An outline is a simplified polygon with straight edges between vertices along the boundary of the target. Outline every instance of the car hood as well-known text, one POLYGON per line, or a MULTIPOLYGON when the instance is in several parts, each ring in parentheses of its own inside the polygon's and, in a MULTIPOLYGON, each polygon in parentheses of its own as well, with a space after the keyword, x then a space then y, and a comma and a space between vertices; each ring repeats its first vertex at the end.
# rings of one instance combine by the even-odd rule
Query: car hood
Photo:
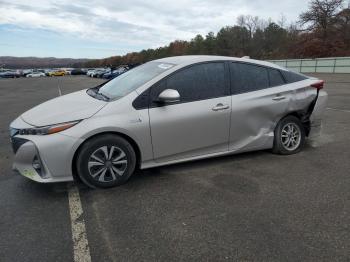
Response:
POLYGON ((43 103, 29 110, 21 115, 22 119, 29 124, 35 126, 43 126, 72 121, 84 119, 91 117, 105 106, 107 102, 93 98, 86 93, 86 90, 76 92, 58 97, 43 103))

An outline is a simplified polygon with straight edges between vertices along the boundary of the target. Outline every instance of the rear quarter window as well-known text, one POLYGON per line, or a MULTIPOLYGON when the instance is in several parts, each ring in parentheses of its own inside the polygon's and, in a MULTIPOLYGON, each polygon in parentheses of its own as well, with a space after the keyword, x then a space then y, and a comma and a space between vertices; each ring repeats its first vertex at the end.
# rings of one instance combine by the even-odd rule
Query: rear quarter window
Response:
POLYGON ((270 87, 273 87, 283 85, 285 84, 285 82, 280 71, 275 69, 268 69, 270 83, 270 87))
POLYGON ((307 79, 307 77, 301 74, 296 73, 288 71, 281 71, 287 83, 292 83, 302 81, 306 79, 307 79))

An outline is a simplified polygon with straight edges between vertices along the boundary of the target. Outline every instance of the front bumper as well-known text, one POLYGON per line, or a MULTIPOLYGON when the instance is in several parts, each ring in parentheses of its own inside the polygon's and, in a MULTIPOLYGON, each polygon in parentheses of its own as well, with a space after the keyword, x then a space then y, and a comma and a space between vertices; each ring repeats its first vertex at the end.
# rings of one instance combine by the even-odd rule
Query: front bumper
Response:
POLYGON ((12 139, 12 143, 15 154, 15 160, 13 165, 13 169, 29 179, 39 182, 53 182, 49 172, 46 166, 41 159, 38 151, 35 145, 32 141, 26 139, 13 137, 12 139), (40 168, 35 168, 35 159, 38 159, 40 164, 40 168))
MULTIPOLYGON (((22 175, 32 180, 42 183, 73 181, 72 168, 72 163, 75 151, 81 142, 80 139, 75 138, 58 133, 57 134, 47 135, 20 135, 16 134, 11 137, 12 146, 15 154, 13 165, 13 169, 17 171, 22 175)), ((11 128, 16 128, 16 126, 11 126, 11 128)))

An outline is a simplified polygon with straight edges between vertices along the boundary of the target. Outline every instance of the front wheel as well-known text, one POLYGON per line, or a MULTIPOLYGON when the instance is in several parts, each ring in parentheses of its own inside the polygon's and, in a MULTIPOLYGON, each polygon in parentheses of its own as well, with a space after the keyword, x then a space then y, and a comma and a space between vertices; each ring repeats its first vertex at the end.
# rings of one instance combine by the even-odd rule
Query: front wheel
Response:
POLYGON ((104 135, 91 139, 84 144, 79 152, 77 159, 77 173, 83 182, 90 187, 95 188, 95 187, 106 188, 118 186, 126 182, 134 172, 136 165, 136 155, 134 150, 130 143, 121 137, 116 135, 104 135))
POLYGON ((274 134, 274 139, 273 152, 277 154, 286 155, 294 154, 300 152, 305 142, 305 131, 303 126, 301 122, 297 117, 293 116, 287 116, 280 121, 276 127, 274 134))

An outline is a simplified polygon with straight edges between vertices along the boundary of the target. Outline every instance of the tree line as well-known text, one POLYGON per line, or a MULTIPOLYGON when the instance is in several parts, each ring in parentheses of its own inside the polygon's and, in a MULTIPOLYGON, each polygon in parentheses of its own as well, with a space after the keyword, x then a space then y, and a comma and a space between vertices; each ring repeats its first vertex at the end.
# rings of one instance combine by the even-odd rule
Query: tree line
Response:
POLYGON ((81 63, 77 66, 92 67, 115 66, 126 64, 140 64, 148 61, 165 57, 183 55, 214 55, 233 56, 237 57, 248 56, 252 58, 265 60, 272 59, 301 58, 308 58, 342 56, 350 56, 350 2, 348 7, 344 7, 345 4, 343 0, 313 0, 309 2, 308 10, 300 14, 299 21, 287 24, 284 16, 282 15, 279 21, 267 20, 262 19, 257 16, 245 15, 238 16, 235 26, 226 26, 220 29, 217 33, 211 32, 204 36, 198 35, 189 41, 179 40, 175 40, 168 45, 154 49, 149 49, 138 52, 134 52, 121 56, 115 56, 103 59, 89 61, 84 63, 81 63))

